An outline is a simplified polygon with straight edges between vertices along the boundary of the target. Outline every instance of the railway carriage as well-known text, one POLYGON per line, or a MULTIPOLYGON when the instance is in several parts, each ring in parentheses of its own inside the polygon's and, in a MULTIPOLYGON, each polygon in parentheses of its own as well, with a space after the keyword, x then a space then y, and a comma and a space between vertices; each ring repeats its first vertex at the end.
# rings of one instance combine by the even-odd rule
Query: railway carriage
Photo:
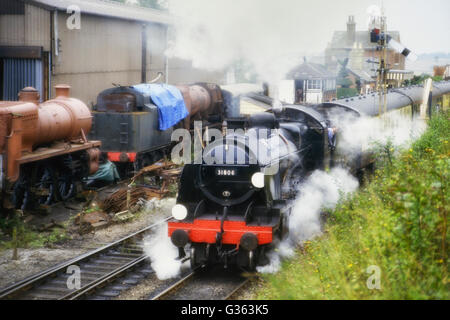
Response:
MULTIPOLYGON (((351 125, 362 118, 372 121, 376 119, 376 125, 372 122, 370 127, 379 131, 371 134, 385 134, 386 131, 393 135, 401 132, 400 128, 405 127, 405 121, 411 122, 416 121, 415 125, 420 125, 416 120, 425 115, 431 117, 433 112, 440 110, 445 110, 450 107, 448 98, 450 97, 450 81, 434 83, 429 98, 424 97, 424 87, 420 86, 414 86, 389 90, 385 98, 376 93, 328 102, 314 107, 317 111, 321 113, 334 125, 343 130, 346 125, 351 125)), ((355 136, 344 139, 345 144, 340 144, 337 149, 333 152, 332 163, 337 164, 344 165, 351 168, 355 175, 360 168, 364 168, 371 164, 374 160, 372 155, 369 151, 373 146, 369 142, 376 139, 358 139, 361 132, 354 132, 355 136), (349 157, 349 154, 357 154, 357 157, 349 157)), ((354 128, 362 130, 365 128, 354 128)), ((368 134, 364 132, 363 136, 368 134)), ((361 121, 362 124, 366 123, 361 121)))

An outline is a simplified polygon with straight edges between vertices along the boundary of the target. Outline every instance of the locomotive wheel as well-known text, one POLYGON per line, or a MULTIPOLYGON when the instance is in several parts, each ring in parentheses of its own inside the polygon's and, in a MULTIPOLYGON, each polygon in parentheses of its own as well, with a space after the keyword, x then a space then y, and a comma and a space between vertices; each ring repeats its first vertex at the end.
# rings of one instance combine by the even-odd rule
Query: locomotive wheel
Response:
POLYGON ((24 170, 20 176, 19 180, 15 184, 13 189, 12 202, 16 209, 25 210, 29 207, 31 198, 30 183, 29 176, 24 170))
POLYGON ((190 259, 191 269, 195 269, 202 266, 206 263, 207 263, 206 254, 206 246, 202 244, 193 244, 191 245, 190 254, 190 259))
POLYGON ((256 269, 259 248, 257 248, 257 249, 253 251, 249 251, 242 249, 239 250, 237 258, 237 263, 239 267, 249 272, 254 272, 256 269))
POLYGON ((34 184, 35 194, 38 204, 45 205, 51 205, 56 198, 55 178, 54 171, 50 166, 40 166, 36 168, 36 183, 34 184))
POLYGON ((253 251, 251 251, 247 254, 249 254, 248 260, 249 259, 248 267, 249 271, 253 272, 254 271, 256 270, 256 262, 255 252, 253 251))
POLYGON ((190 263, 191 269, 195 269, 199 266, 197 262, 197 249, 193 244, 192 247, 190 249, 190 263))
POLYGON ((63 173, 59 175, 57 184, 58 188, 59 195, 62 201, 66 201, 75 196, 76 190, 76 185, 73 180, 72 176, 67 174, 63 173))

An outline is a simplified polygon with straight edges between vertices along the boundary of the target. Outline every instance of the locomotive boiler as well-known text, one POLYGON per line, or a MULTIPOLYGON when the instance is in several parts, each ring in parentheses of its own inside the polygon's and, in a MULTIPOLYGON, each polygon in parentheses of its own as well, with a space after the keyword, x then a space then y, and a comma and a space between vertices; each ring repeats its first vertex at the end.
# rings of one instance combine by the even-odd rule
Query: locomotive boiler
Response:
POLYGON ((97 141, 88 141, 86 137, 92 127, 92 116, 88 107, 80 100, 70 97, 70 87, 66 85, 55 86, 56 98, 39 104, 40 97, 37 90, 31 87, 25 88, 19 93, 19 101, 0 101, 0 182, 1 198, 0 207, 4 210, 13 208, 27 210, 35 207, 40 204, 48 205, 56 201, 67 200, 76 193, 77 186, 81 179, 94 173, 98 170, 99 150, 101 143, 97 141))

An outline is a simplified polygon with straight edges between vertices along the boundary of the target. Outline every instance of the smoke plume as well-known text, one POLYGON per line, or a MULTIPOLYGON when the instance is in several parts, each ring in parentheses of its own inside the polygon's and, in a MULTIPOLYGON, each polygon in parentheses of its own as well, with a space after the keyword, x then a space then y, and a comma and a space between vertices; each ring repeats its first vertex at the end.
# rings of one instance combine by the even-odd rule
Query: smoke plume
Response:
POLYGON ((321 234, 321 222, 320 218, 321 212, 325 209, 334 209, 340 199, 355 191, 359 185, 357 180, 344 169, 340 168, 334 168, 328 173, 318 170, 312 173, 310 177, 300 186, 300 193, 293 207, 288 221, 289 235, 287 239, 283 240, 276 250, 269 253, 270 264, 266 266, 258 268, 258 271, 264 273, 274 273, 278 271, 281 265, 281 260, 292 256, 296 247, 305 241, 310 240, 321 234))
POLYGON ((348 113, 332 114, 330 118, 339 131, 338 141, 338 150, 343 153, 356 156, 362 145, 364 150, 368 150, 372 149, 378 145, 386 145, 389 141, 394 147, 401 148, 407 148, 414 141, 422 135, 426 128, 426 123, 416 117, 412 118, 409 111, 407 115, 398 111, 389 114, 388 120, 384 117, 379 118, 367 117, 358 118, 348 113))
MULTIPOLYGON (((305 1, 285 0, 281 3, 270 0, 251 0, 235 1, 213 0, 170 0, 170 10, 176 18, 170 44, 167 55, 172 58, 179 58, 192 61, 194 67, 211 71, 225 70, 238 61, 251 65, 252 71, 258 75, 260 81, 266 81, 275 83, 279 80, 284 79, 286 74, 295 66, 302 62, 303 56, 313 53, 326 46, 327 39, 319 39, 315 34, 306 30, 312 19, 309 13, 305 11, 305 1)), ((325 28, 317 23, 316 30, 325 28)))
MULTIPOLYGON (((358 181, 346 169, 337 167, 333 169, 328 173, 319 170, 312 173, 305 182, 299 186, 299 195, 295 202, 288 220, 289 232, 289 237, 279 244, 276 250, 269 253, 270 265, 258 268, 259 273, 276 273, 280 268, 282 259, 291 257, 294 253, 294 248, 322 234, 321 214, 325 209, 333 210, 339 202, 357 189, 359 185, 358 181)), ((338 149, 340 154, 345 154, 348 160, 357 157, 360 153, 362 144, 367 151, 378 145, 385 145, 389 142, 398 149, 406 148, 414 141, 420 137, 425 130, 426 124, 418 119, 412 119, 410 115, 399 114, 390 115, 389 120, 382 118, 373 118, 365 117, 359 118, 345 114, 331 114, 332 122, 340 126, 338 149)))
POLYGON ((154 270, 159 280, 165 280, 177 277, 180 274, 182 265, 181 261, 177 260, 178 254, 178 249, 172 244, 171 240, 168 236, 168 227, 166 223, 155 232, 155 233, 144 240, 144 252, 150 257, 152 270, 154 270))

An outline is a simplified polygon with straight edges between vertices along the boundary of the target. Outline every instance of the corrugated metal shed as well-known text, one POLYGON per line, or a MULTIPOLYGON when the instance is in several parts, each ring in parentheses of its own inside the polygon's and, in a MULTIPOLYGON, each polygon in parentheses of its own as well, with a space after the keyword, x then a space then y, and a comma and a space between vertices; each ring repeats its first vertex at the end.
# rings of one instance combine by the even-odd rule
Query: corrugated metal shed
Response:
POLYGON ((81 14, 89 14, 110 17, 129 20, 166 24, 170 24, 171 20, 170 15, 166 12, 154 9, 138 7, 139 6, 132 6, 110 1, 98 0, 24 0, 27 2, 42 6, 50 10, 55 10, 55 9, 66 12, 69 6, 78 6, 81 10, 81 14))
POLYGON ((30 46, 43 46, 44 51, 50 51, 51 36, 50 32, 51 26, 51 16, 50 12, 41 8, 31 6, 27 5, 25 8, 25 21, 24 25, 25 29, 24 31, 25 45, 30 46))
POLYGON ((51 43, 50 24, 50 12, 42 8, 30 5, 25 5, 23 14, 4 14, 0 15, 0 45, 15 46, 42 46, 44 51, 49 51, 51 43))
POLYGON ((0 15, 23 15, 25 10, 25 7, 23 2, 19 1, 8 1, 2 0, 0 4, 0 15))
MULTIPOLYGON (((143 25, 146 25, 147 45, 147 80, 155 77, 158 72, 164 72, 171 83, 210 82, 223 82, 224 75, 218 72, 210 73, 193 68, 191 62, 177 59, 166 59, 164 53, 167 47, 167 30, 172 19, 167 12, 146 8, 121 4, 116 2, 96 0, 0 0, 2 4, 8 3, 8 11, 0 16, 0 47, 42 47, 43 89, 51 98, 53 86, 59 83, 69 83, 72 87, 72 94, 89 105, 95 102, 98 93, 114 84, 131 85, 141 82, 142 69, 143 25), (81 28, 68 28, 67 22, 72 13, 66 9, 72 5, 78 6, 81 11, 81 28), (22 6, 15 6, 16 3, 26 3, 22 6), (23 12, 20 14, 8 14, 11 12, 23 12)), ((26 58, 21 56, 13 55, 0 58, 26 58)), ((5 77, 0 73, 0 80, 5 77)), ((9 81, 8 76, 4 81, 9 81)))
POLYGON ((3 78, 4 76, 3 87, 3 100, 14 101, 18 99, 18 92, 25 87, 33 87, 37 89, 42 97, 43 93, 42 91, 43 87, 43 72, 41 60, 35 59, 4 59, 4 71, 3 78))

